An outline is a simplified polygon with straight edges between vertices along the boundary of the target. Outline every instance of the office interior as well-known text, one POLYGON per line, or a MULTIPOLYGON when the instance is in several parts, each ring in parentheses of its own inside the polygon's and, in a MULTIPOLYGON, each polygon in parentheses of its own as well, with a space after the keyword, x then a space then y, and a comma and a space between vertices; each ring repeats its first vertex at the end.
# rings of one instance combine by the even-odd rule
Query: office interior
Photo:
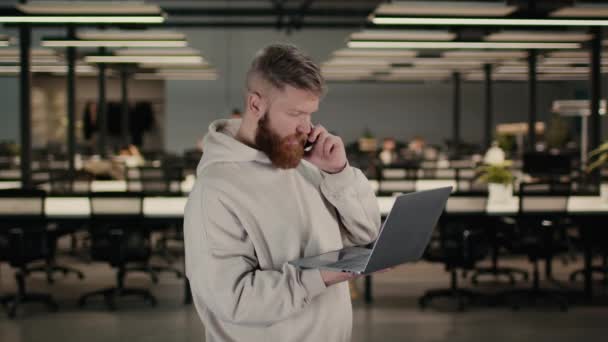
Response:
POLYGON ((312 120, 344 139, 349 164, 362 170, 374 190, 383 220, 399 195, 452 185, 453 191, 421 259, 380 274, 359 277, 349 282, 353 311, 353 341, 464 341, 490 339, 497 341, 541 341, 604 340, 608 329, 603 319, 608 313, 608 139, 606 114, 608 51, 608 1, 550 0, 423 1, 337 0, 264 0, 28 1, 6 0, 0 4, 0 341, 97 341, 137 339, 144 341, 205 341, 205 328, 196 312, 184 266, 183 214, 188 195, 196 181, 196 168, 204 151, 203 138, 213 120, 237 118, 244 112, 244 77, 257 50, 273 43, 292 43, 310 55, 320 66, 328 90, 312 120))

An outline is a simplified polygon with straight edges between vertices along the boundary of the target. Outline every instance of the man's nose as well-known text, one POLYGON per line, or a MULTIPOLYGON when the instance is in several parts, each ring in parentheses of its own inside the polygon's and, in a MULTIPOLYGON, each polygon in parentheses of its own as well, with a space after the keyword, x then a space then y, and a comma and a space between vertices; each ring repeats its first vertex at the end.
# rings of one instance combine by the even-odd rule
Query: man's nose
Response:
POLYGON ((299 125, 298 125, 297 129, 299 133, 302 133, 307 135, 311 133, 312 129, 312 125, 310 121, 308 120, 307 120, 299 125))

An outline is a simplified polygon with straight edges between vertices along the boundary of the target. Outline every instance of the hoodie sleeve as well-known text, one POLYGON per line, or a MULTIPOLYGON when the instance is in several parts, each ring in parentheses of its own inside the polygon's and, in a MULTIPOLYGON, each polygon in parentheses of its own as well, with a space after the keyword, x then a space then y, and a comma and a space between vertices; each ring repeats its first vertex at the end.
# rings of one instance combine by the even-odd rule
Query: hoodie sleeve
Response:
POLYGON ((326 288, 318 270, 300 270, 287 263, 277 270, 260 270, 253 244, 243 226, 218 192, 207 187, 201 194, 200 201, 191 203, 187 207, 185 224, 186 231, 191 232, 190 236, 186 236, 186 261, 188 277, 195 300, 201 300, 218 318, 235 324, 266 325, 283 320, 301 310, 326 288))
POLYGON ((321 191, 326 199, 337 209, 343 227, 342 232, 344 246, 361 245, 368 244, 376 239, 381 224, 379 207, 373 190, 368 180, 359 169, 347 165, 343 171, 335 174, 330 174, 322 172, 324 178, 321 184, 321 191))

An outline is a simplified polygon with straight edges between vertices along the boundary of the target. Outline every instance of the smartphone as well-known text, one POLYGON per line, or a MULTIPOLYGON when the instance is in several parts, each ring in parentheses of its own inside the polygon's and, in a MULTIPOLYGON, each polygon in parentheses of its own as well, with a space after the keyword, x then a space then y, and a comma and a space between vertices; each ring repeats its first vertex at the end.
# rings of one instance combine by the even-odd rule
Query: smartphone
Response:
POLYGON ((307 140, 304 146, 304 152, 306 153, 310 153, 308 152, 312 151, 312 150, 314 143, 314 142, 311 142, 307 140))
MULTIPOLYGON (((304 151, 305 153, 309 153, 311 152, 314 145, 314 142, 310 142, 307 136, 307 139, 304 146, 304 151)), ((314 128, 314 126, 311 122, 311 131, 312 133, 312 128, 314 128)))

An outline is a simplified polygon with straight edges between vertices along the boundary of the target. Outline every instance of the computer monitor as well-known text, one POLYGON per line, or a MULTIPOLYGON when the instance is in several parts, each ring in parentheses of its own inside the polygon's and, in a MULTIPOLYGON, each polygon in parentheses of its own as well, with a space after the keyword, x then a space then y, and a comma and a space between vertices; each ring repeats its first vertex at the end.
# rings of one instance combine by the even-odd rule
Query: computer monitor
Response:
POLYGON ((541 152, 526 152, 523 157, 523 172, 535 176, 554 176, 569 175, 571 171, 571 156, 564 154, 553 154, 541 152))

